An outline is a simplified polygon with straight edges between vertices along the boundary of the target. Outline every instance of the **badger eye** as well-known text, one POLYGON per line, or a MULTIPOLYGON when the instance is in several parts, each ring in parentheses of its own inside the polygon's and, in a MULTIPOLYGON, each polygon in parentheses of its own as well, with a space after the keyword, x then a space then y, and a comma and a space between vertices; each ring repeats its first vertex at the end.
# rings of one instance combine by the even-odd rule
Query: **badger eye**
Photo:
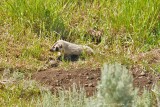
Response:
POLYGON ((60 48, 62 48, 62 45, 60 45, 60 48))

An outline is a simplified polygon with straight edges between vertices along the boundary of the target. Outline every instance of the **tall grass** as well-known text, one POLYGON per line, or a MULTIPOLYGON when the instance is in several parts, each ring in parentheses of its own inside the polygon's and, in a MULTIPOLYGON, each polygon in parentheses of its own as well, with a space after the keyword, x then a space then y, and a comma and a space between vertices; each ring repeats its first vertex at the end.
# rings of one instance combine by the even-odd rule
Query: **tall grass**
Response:
POLYGON ((23 73, 16 71, 12 74, 11 74, 9 70, 4 72, 3 76, 0 77, 0 106, 3 107, 11 107, 15 106, 22 107, 28 107, 35 106, 36 101, 38 97, 40 94, 40 89, 38 84, 34 81, 30 80, 26 81, 24 78, 24 73, 23 73))
POLYGON ((11 24, 15 25, 16 29, 17 29, 19 25, 25 27, 23 28, 28 28, 28 27, 32 28, 33 32, 40 34, 43 32, 51 31, 49 32, 51 32, 54 21, 54 20, 58 18, 58 13, 62 7, 60 3, 55 1, 47 0, 48 1, 38 0, 28 0, 30 1, 22 0, 8 0, 10 1, 5 1, 2 5, 4 6, 2 10, 5 11, 6 11, 6 16, 9 18, 11 18, 11 24))
POLYGON ((88 31, 89 29, 93 29, 102 30, 104 33, 102 38, 111 38, 107 41, 116 40, 118 35, 127 45, 127 41, 133 40, 136 44, 134 45, 145 44, 151 44, 156 43, 157 39, 159 39, 157 32, 159 29, 158 27, 160 22, 159 17, 160 8, 160 4, 159 0, 137 0, 131 1, 127 0, 117 1, 119 0, 107 1, 103 0, 99 1, 95 0, 91 1, 73 1, 67 0, 63 1, 49 0, 44 1, 42 0, 6 0, 1 5, 1 10, 6 13, 2 14, 6 20, 10 20, 10 23, 14 24, 16 29, 20 26, 24 26, 20 29, 22 30, 29 27, 35 32, 39 35, 46 36, 53 36, 57 35, 61 37, 65 36, 66 39, 69 35, 73 37, 69 39, 75 38, 83 40, 84 36, 88 31), (110 39, 114 37, 116 39, 110 39))
POLYGON ((54 107, 52 106, 57 107, 86 107, 87 102, 88 100, 83 89, 79 90, 76 89, 78 88, 74 87, 73 86, 72 91, 59 90, 57 95, 52 95, 52 93, 48 92, 46 92, 42 93, 42 99, 39 99, 39 101, 37 101, 37 106, 44 107, 54 107))
MULTIPOLYGON (((154 47, 160 47, 160 0, 86 0, 64 0, 60 1, 54 0, 1 0, 0 5, 0 67, 10 68, 13 67, 35 70, 43 66, 46 60, 49 55, 48 50, 52 43, 58 39, 64 39, 68 41, 83 43, 87 44, 92 41, 92 31, 101 32, 100 35, 102 39, 101 43, 95 47, 94 51, 97 51, 97 60, 101 55, 98 53, 104 53, 102 59, 106 61, 105 58, 111 62, 111 60, 119 58, 120 60, 124 60, 128 54, 136 53, 142 51, 146 51, 154 47), (103 47, 108 46, 107 50, 103 47)), ((148 102, 155 98, 147 92, 144 96, 140 97, 139 96, 135 102, 134 92, 129 93, 132 88, 130 85, 131 81, 130 76, 125 76, 129 74, 121 73, 128 70, 118 65, 110 67, 109 65, 105 65, 103 72, 107 71, 102 79, 98 93, 104 99, 100 102, 100 98, 95 95, 94 97, 90 99, 85 97, 83 92, 79 94, 75 89, 75 93, 69 92, 70 94, 61 92, 60 97, 51 95, 50 93, 43 94, 38 103, 34 98, 27 101, 19 99, 22 94, 26 97, 35 92, 37 94, 34 89, 23 89, 25 86, 23 82, 5 87, 0 82, 0 106, 14 106, 18 103, 19 106, 30 106, 35 105, 35 103, 45 106, 45 105, 49 106, 54 102, 55 106, 94 106, 96 103, 104 106, 109 103, 118 103, 118 105, 131 104, 138 106, 145 106, 145 102, 152 106, 152 102, 148 102), (112 75, 111 71, 115 73, 112 75), (126 91, 122 92, 124 88, 126 91), (127 99, 123 96, 127 96, 127 99), (115 95, 113 98, 112 94, 115 95), (141 99, 146 98, 148 99, 141 99)), ((160 95, 155 92, 153 93, 157 96, 160 95)))
MULTIPOLYGON (((8 25, 6 29, 10 29, 8 33, 15 36, 15 38, 27 37, 28 28, 32 35, 36 35, 38 40, 38 38, 43 38, 51 40, 49 41, 54 41, 58 39, 64 39, 69 41, 83 43, 87 44, 92 41, 92 36, 92 31, 99 31, 102 39, 100 48, 106 46, 115 53, 123 53, 125 52, 132 53, 149 50, 153 47, 159 47, 160 36, 160 21, 159 17, 160 7, 160 0, 133 0, 135 1, 124 0, 118 1, 120 0, 99 0, 80 1, 76 0, 75 1, 67 0, 62 1, 50 0, 16 0, 3 0, 0 5, 1 26, 8 25)), ((39 54, 42 52, 38 50, 39 54)))

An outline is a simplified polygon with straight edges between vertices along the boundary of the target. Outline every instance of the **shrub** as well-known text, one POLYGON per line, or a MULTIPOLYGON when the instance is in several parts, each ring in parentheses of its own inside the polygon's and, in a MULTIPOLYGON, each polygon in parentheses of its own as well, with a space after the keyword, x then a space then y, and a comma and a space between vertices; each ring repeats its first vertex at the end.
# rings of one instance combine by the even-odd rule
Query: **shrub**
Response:
POLYGON ((82 89, 80 89, 79 92, 75 86, 74 84, 72 90, 73 91, 69 90, 70 91, 60 90, 59 89, 58 94, 54 95, 53 96, 51 92, 43 92, 42 95, 42 99, 41 97, 37 103, 37 106, 40 107, 38 106, 42 107, 40 106, 45 107, 86 107, 87 101, 88 101, 86 95, 85 96, 85 91, 82 89))
POLYGON ((103 70, 102 69, 102 74, 101 81, 98 87, 98 96, 97 96, 99 101, 98 102, 98 106, 103 106, 107 105, 109 106, 113 106, 115 107, 125 105, 123 106, 128 106, 132 105, 133 100, 136 93, 136 91, 133 91, 132 80, 132 76, 131 76, 126 68, 126 67, 123 66, 117 63, 113 64, 105 64, 103 70))

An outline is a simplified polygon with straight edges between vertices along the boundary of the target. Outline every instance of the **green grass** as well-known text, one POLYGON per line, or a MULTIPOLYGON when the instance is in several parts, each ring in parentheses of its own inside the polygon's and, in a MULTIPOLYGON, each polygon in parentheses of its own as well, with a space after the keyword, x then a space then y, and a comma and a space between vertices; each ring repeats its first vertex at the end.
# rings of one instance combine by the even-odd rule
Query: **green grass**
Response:
POLYGON ((159 0, 154 1, 152 0, 149 1, 145 0, 137 0, 131 1, 125 0, 119 1, 115 0, 111 1, 95 1, 72 1, 68 0, 62 1, 49 0, 45 1, 41 0, 3 0, 0 5, 1 26, 3 38, 1 36, 1 55, 4 56, 8 53, 7 49, 16 49, 10 45, 16 45, 17 50, 11 53, 11 56, 7 56, 8 58, 12 56, 11 60, 15 61, 13 54, 17 51, 20 53, 18 59, 23 60, 34 60, 30 62, 37 66, 32 68, 38 69, 39 63, 44 64, 43 62, 47 59, 49 55, 48 51, 50 47, 56 40, 61 38, 70 41, 77 43, 86 44, 90 44, 94 48, 93 44, 90 37, 91 35, 90 30, 101 31, 102 40, 101 44, 97 46, 94 50, 98 53, 103 53, 107 60, 112 54, 112 57, 119 56, 127 56, 132 53, 132 54, 146 51, 160 46, 159 42, 160 40, 160 20, 159 18, 160 4, 159 0), (104 48, 102 48, 106 46, 109 48, 106 51, 104 48), (8 44, 9 41, 12 44, 8 44))
POLYGON ((22 107, 28 107, 35 106, 36 100, 40 94, 40 90, 39 86, 35 81, 29 80, 26 81, 24 78, 25 78, 24 73, 23 73, 16 71, 13 73, 9 73, 12 71, 8 70, 5 70, 4 74, 0 78, 0 106, 3 107, 11 107, 15 106, 22 107))
MULTIPOLYGON (((9 69, 13 71, 18 71, 24 73, 31 73, 45 67, 45 64, 49 57, 55 57, 54 54, 50 53, 49 49, 57 39, 62 39, 76 43, 89 45, 95 50, 96 54, 92 59, 88 58, 86 62, 78 61, 76 65, 72 63, 66 62, 60 66, 65 69, 71 66, 75 66, 82 67, 88 66, 94 67, 98 65, 101 65, 105 62, 111 63, 116 62, 122 63, 129 66, 131 66, 136 63, 130 59, 131 56, 142 52, 146 52, 154 48, 160 48, 160 0, 136 0, 132 1, 128 0, 99 0, 85 0, 81 1, 77 0, 62 0, 64 1, 51 0, 1 0, 0 5, 0 68, 5 69, 9 69), (102 40, 100 44, 96 45, 92 40, 92 35, 93 31, 99 32, 102 40), (96 62, 93 65, 93 61, 96 62)), ((15 106, 11 104, 18 101, 17 105, 21 106, 22 105, 30 106, 35 104, 35 99, 29 101, 31 105, 27 105, 26 101, 24 99, 22 102, 18 99, 15 101, 14 98, 20 95, 18 91, 12 92, 8 92, 9 88, 1 94, 4 95, 1 105, 6 107, 5 103, 9 106, 15 106), (6 96, 10 96, 12 102, 9 104, 10 100, 6 96), (5 101, 3 99, 8 100, 5 101)), ((138 65, 139 64, 150 71, 156 72, 160 72, 159 63, 148 64, 148 59, 144 59, 143 61, 138 61, 138 65)), ((17 88, 16 84, 14 87, 17 88)))

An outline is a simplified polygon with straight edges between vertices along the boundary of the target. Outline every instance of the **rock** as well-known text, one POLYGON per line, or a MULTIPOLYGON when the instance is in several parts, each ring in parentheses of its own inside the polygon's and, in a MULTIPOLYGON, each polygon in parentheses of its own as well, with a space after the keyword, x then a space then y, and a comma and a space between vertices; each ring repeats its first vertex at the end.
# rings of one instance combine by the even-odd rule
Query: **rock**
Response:
POLYGON ((90 87, 94 87, 93 83, 89 83, 88 86, 90 87))
POLYGON ((88 84, 84 84, 85 87, 88 87, 88 84))
POLYGON ((142 72, 141 72, 139 76, 146 76, 146 73, 142 72))
POLYGON ((58 62, 54 60, 50 60, 49 63, 50 66, 53 67, 57 67, 58 66, 58 62))

